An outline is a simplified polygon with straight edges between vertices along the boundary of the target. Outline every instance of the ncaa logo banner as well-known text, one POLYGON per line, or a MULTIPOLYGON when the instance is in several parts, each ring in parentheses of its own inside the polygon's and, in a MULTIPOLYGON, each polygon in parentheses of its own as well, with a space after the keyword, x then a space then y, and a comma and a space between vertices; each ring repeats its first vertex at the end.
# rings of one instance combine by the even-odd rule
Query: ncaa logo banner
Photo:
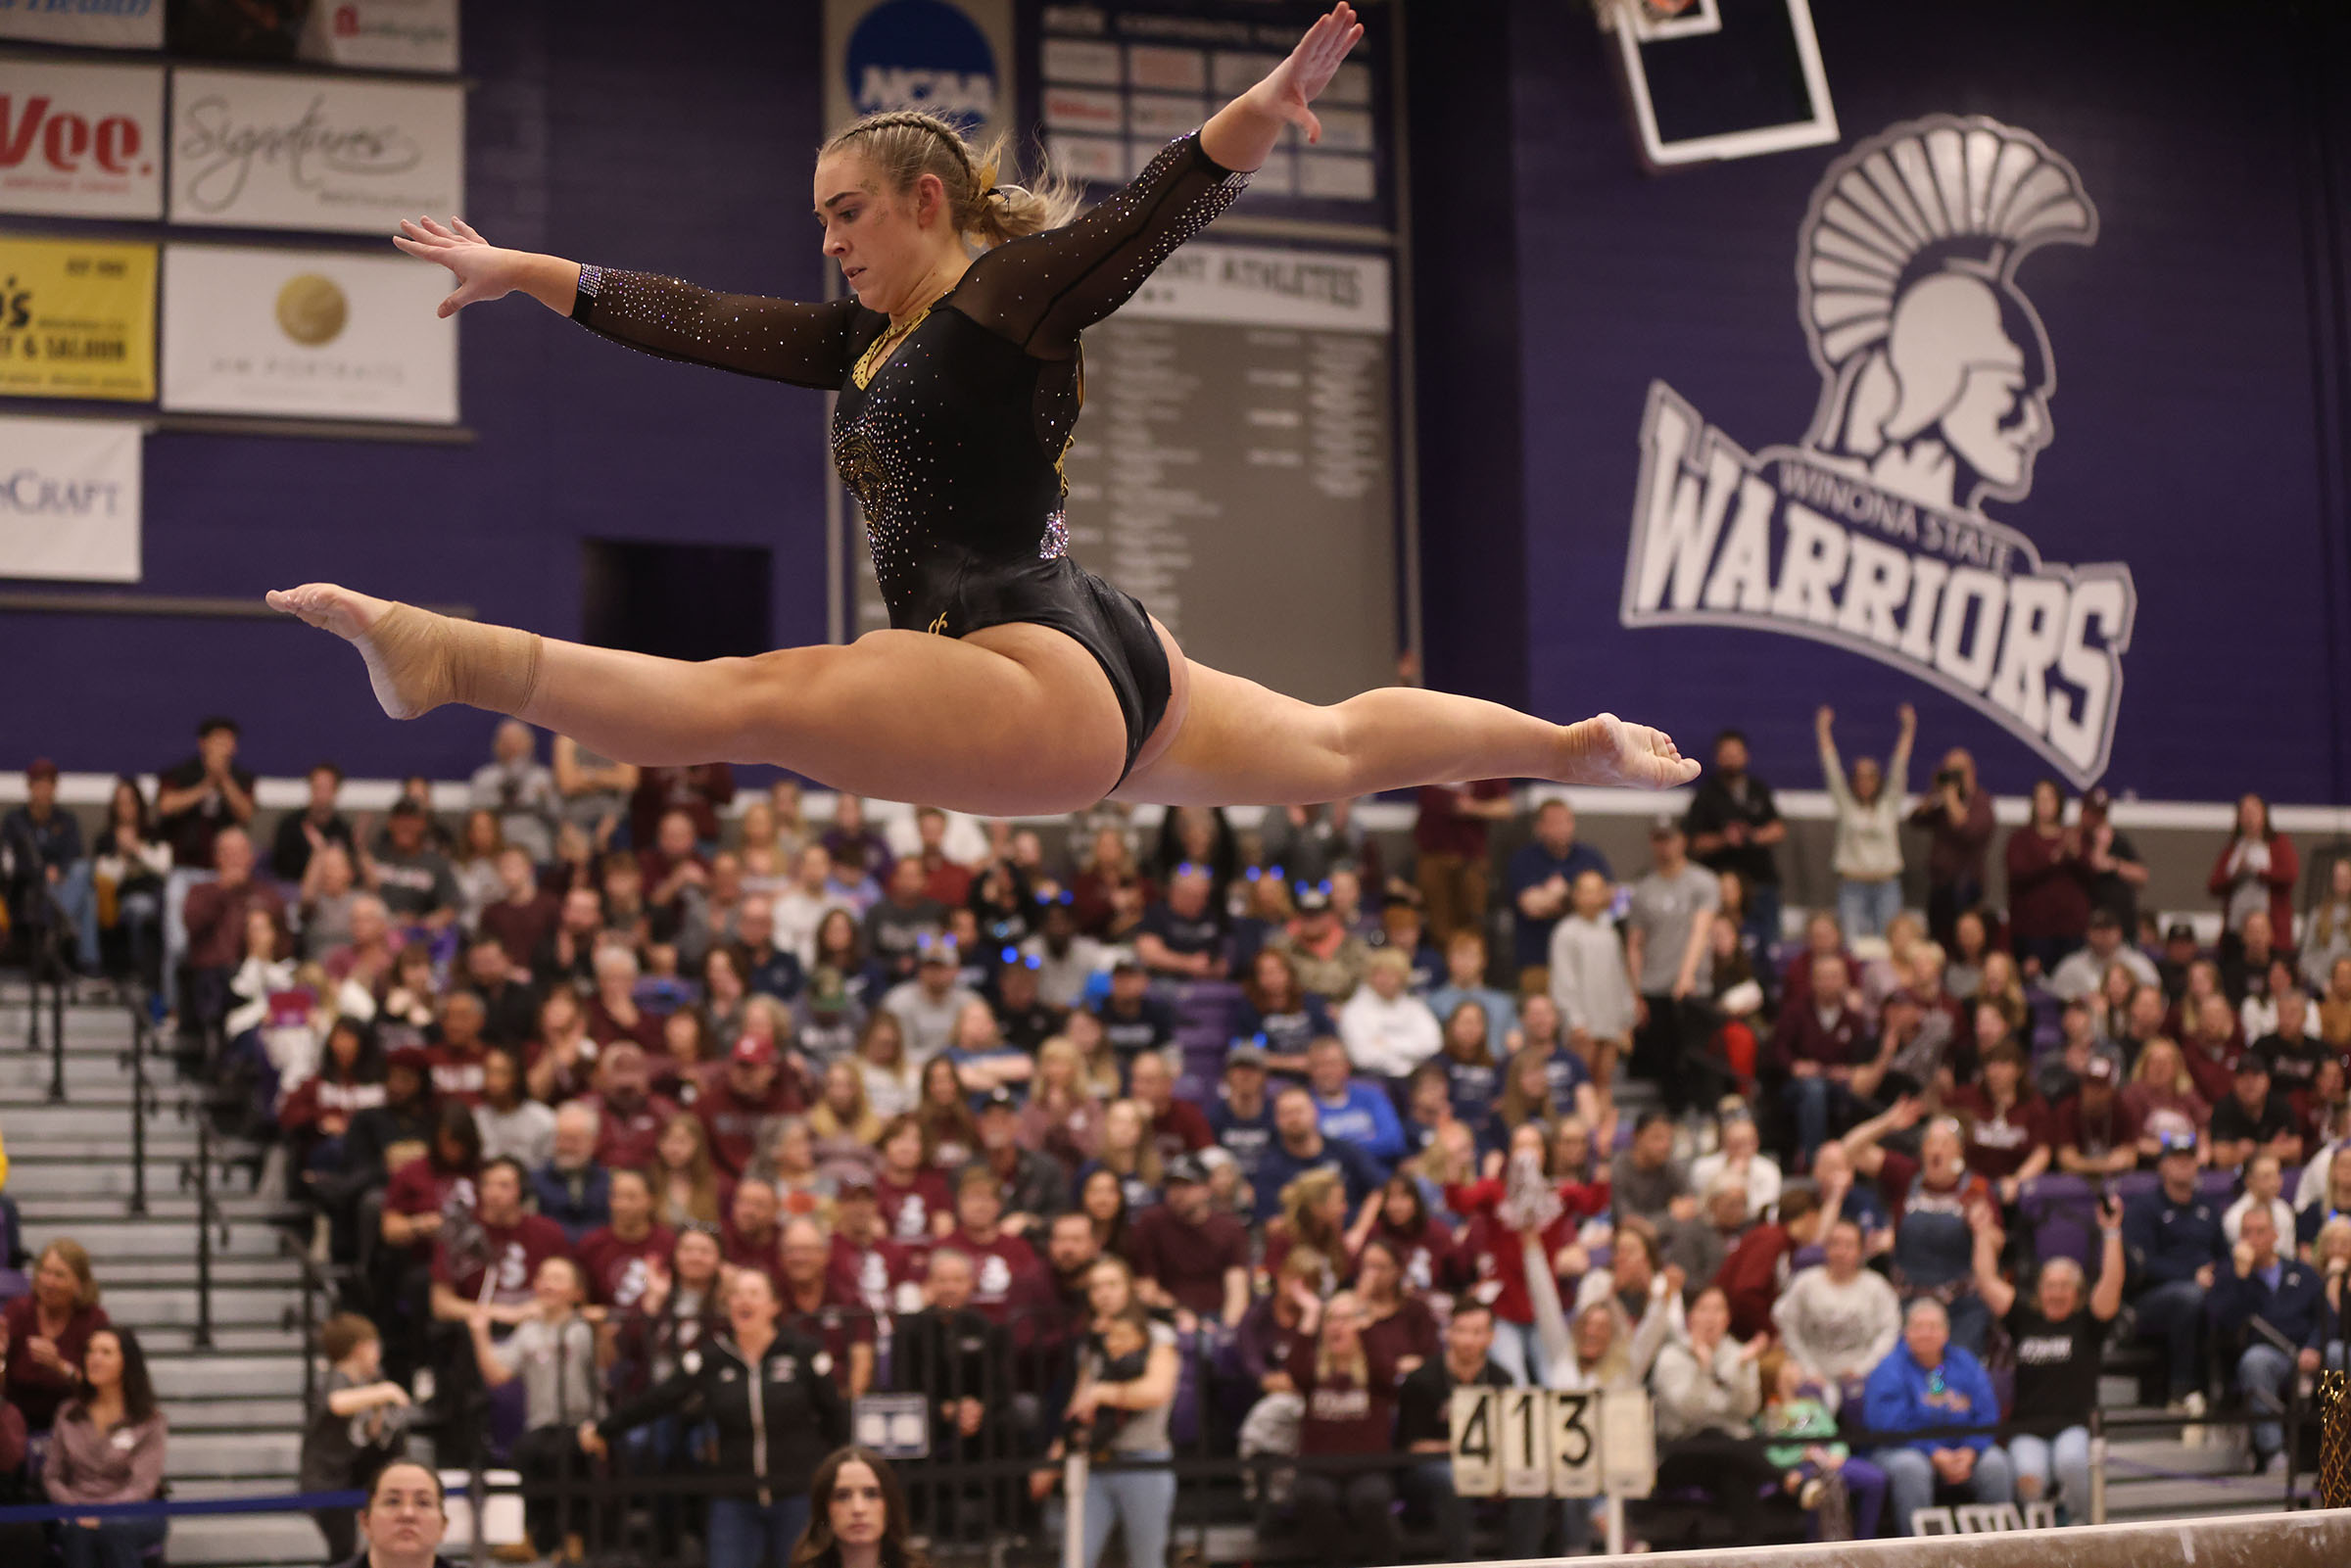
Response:
POLYGON ((827 0, 825 111, 828 132, 858 117, 881 112, 913 110, 935 114, 958 125, 969 136, 991 135, 1008 127, 1015 100, 1011 69, 1013 30, 1011 0, 827 0))
POLYGON ((1798 233, 1799 315, 1823 390, 1809 428, 1799 442, 1745 450, 1663 382, 1653 383, 1641 434, 1641 462, 1619 621, 1626 627, 1736 626, 1804 637, 1875 658, 1952 694, 2001 725, 2079 787, 2097 780, 2110 758, 2137 595, 2127 564, 2050 561, 2023 529, 1984 507, 2028 499, 2036 457, 2051 444, 2056 366, 2042 323, 2018 279, 2019 265, 2043 244, 2094 244, 2098 216, 2073 166, 2028 132, 1979 117, 1937 116, 1896 125, 1855 147, 1827 169, 1798 233))

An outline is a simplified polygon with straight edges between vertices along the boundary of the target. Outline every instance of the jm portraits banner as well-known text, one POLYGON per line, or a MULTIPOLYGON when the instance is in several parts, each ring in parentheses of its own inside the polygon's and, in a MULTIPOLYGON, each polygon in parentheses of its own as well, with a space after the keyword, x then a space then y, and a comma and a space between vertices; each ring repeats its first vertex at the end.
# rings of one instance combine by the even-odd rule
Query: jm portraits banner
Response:
POLYGON ((387 231, 404 215, 463 212, 464 105, 462 88, 454 84, 390 82, 295 73, 178 69, 172 72, 170 221, 184 223, 372 233, 387 231))
POLYGON ((159 50, 165 45, 165 0, 0 0, 0 39, 22 39, 79 46, 159 50))
POLYGON ((108 65, 11 59, 0 71, 0 213, 154 220, 163 214, 164 70, 157 66, 108 65))
POLYGON ((0 417, 0 577, 134 583, 140 578, 142 427, 134 423, 90 420, 0 417))
POLYGON ((0 238, 0 396, 146 401, 154 398, 156 247, 150 244, 94 241, 0 238))
POLYGON ((925 110, 961 124, 970 136, 989 135, 1011 128, 1017 105, 1013 68, 1014 26, 1011 0, 825 0, 825 116, 828 130, 865 114, 897 110, 925 110))
POLYGON ((163 288, 165 335, 162 406, 179 411, 451 423, 457 419, 456 322, 434 315, 446 283, 403 258, 174 244, 166 251, 163 288))

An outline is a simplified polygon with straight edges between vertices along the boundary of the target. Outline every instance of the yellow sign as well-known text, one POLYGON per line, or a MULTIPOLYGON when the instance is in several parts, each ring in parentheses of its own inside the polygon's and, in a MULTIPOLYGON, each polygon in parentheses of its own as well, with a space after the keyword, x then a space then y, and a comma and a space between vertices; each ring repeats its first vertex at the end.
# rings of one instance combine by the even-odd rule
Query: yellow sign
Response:
POLYGON ((156 398, 155 313, 157 248, 154 244, 0 237, 0 395, 146 402, 156 398))

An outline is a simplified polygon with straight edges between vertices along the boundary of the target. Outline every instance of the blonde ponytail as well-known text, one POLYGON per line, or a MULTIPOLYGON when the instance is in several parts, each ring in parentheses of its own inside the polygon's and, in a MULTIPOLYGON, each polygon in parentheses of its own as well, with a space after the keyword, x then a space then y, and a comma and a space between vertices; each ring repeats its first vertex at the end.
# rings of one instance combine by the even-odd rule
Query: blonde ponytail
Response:
POLYGON ((890 191, 907 192, 925 172, 939 178, 956 230, 983 249, 1068 223, 1080 209, 1078 185, 1045 166, 1031 185, 998 181, 1001 174, 1012 169, 1012 138, 1001 134, 984 149, 975 148, 950 121, 919 111, 890 111, 863 117, 826 141, 820 157, 853 149, 870 158, 890 191))

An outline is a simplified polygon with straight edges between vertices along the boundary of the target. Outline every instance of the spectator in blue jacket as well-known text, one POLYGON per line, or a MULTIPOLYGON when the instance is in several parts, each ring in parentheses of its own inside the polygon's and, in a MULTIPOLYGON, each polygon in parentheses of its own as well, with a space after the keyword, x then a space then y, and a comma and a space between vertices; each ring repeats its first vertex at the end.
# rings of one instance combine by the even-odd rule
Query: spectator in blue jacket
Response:
MULTIPOLYGON (((1903 1341, 1869 1374, 1864 1390, 1863 1424, 1878 1433, 1995 1426, 1999 1419, 1999 1401, 1980 1360, 1964 1350, 1949 1344, 1949 1321, 1943 1307, 1929 1297, 1914 1301, 1905 1312, 1903 1341)), ((1940 1490, 1963 1493, 1975 1503, 1996 1504, 2014 1501, 2014 1481, 2009 1457, 1987 1431, 1984 1435, 1929 1436, 1901 1446, 1881 1448, 1871 1457, 1886 1472, 1897 1531, 1910 1535, 1914 1511, 1932 1506, 1940 1490)))
POLYGON ((1311 1042, 1308 1049, 1308 1080, 1316 1105, 1319 1129, 1325 1138, 1352 1144, 1381 1169, 1380 1181, 1408 1150, 1405 1134, 1391 1098, 1381 1084, 1356 1079, 1345 1044, 1336 1037, 1324 1036, 1311 1042))
POLYGON ((575 1248, 590 1232, 609 1224, 610 1172, 596 1160, 600 1130, 598 1112, 576 1100, 561 1107, 556 1113, 552 1154, 549 1162, 531 1172, 530 1189, 539 1214, 558 1225, 575 1248))
POLYGON ((1281 1192, 1297 1175, 1328 1165, 1339 1170, 1346 1189, 1348 1212, 1359 1211, 1365 1199, 1382 1185, 1387 1173, 1352 1143, 1325 1137, 1319 1127, 1315 1095, 1301 1086, 1283 1088, 1275 1100, 1275 1136, 1261 1157, 1254 1184, 1256 1221, 1264 1223, 1279 1212, 1281 1192))
POLYGON ((2208 1296, 2231 1254, 2220 1213, 2197 1194, 2198 1161, 2192 1138, 2181 1133, 2167 1138, 2158 1162, 2159 1188, 2132 1199, 2124 1212, 2124 1241, 2138 1292, 2134 1301, 2139 1336, 2164 1339, 2168 1350, 2170 1410, 2197 1417, 2206 1410, 2200 1357, 2208 1296))
POLYGON ((2213 1318, 2220 1330, 2245 1332, 2246 1344, 2236 1363, 2237 1385, 2258 1418, 2252 1433, 2256 1468, 2283 1470, 2283 1427, 2275 1417, 2282 1411, 2285 1391, 2297 1374, 2316 1373, 2322 1365, 2324 1288, 2319 1270, 2279 1253, 2276 1221, 2266 1206, 2258 1206, 2244 1214, 2229 1272, 2212 1294, 2213 1318), (2257 1317, 2271 1332, 2252 1326, 2257 1317))

